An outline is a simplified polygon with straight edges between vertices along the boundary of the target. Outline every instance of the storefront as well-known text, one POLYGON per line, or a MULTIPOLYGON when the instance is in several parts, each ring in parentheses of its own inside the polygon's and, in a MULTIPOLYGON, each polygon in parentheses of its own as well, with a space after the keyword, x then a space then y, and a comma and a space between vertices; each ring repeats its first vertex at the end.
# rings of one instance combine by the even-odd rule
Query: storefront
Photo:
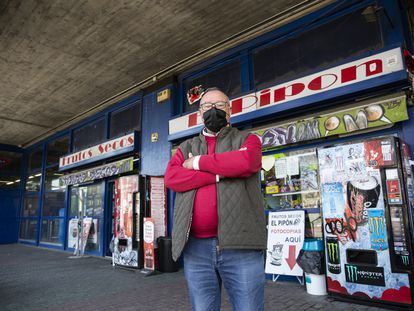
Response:
MULTIPOLYGON (((231 125, 253 132, 261 137, 263 150, 262 188, 265 200, 265 213, 290 210, 305 211, 305 238, 323 238, 328 264, 328 291, 339 296, 404 305, 413 305, 413 284, 412 255, 413 218, 410 206, 412 197, 410 157, 414 153, 401 153, 403 143, 396 137, 408 141, 405 150, 414 150, 413 131, 409 121, 412 117, 413 58, 407 50, 412 50, 412 43, 405 35, 405 18, 398 1, 339 1, 298 21, 245 44, 201 65, 179 78, 182 104, 175 109, 180 114, 169 121, 169 140, 176 143, 199 132, 202 127, 202 120, 196 111, 198 105, 186 100, 186 93, 190 98, 195 89, 218 86, 231 97, 231 125), (377 189, 375 204, 358 212, 353 209, 352 193, 377 189), (328 185, 341 185, 339 197, 343 198, 342 204, 329 194, 328 185), (342 264, 332 262, 332 250, 335 246, 342 264), (394 167, 398 167, 393 176, 383 174, 394 167), (338 222, 337 231, 330 230, 333 219, 338 222), (388 232, 389 239, 383 238, 384 232, 379 233, 380 229, 388 232), (361 181, 369 175, 375 182, 361 181), (337 241, 334 247, 329 245, 333 237, 337 241), (376 226, 379 222, 386 223, 386 228, 376 226), (340 266, 342 272, 334 271, 332 267, 340 266), (337 150, 328 155, 326 150, 337 150), (398 202, 394 200, 396 196, 402 198, 398 202), (405 164, 407 171, 400 171, 405 164), (374 282, 367 275, 377 278, 374 282), (330 159, 332 166, 325 164, 330 159), (399 226, 394 220, 399 217, 399 226)), ((286 243, 282 258, 290 258, 292 248, 286 243)))
MULTIPOLYGON (((338 182, 345 184, 341 191, 346 199, 348 180, 343 172, 353 170, 359 174, 375 175, 384 190, 378 196, 394 204, 378 204, 375 211, 366 213, 357 225, 373 242, 364 246, 349 242, 352 247, 341 247, 341 271, 351 270, 350 265, 357 266, 359 275, 391 274, 392 283, 357 281, 347 274, 328 275, 329 292, 345 295, 337 288, 345 288, 352 299, 361 291, 370 293, 366 299, 381 300, 385 291, 384 301, 396 302, 387 298, 387 290, 406 291, 399 301, 406 305, 412 303, 413 271, 402 267, 401 263, 413 264, 409 238, 413 235, 411 213, 394 210, 398 217, 383 214, 399 204, 408 207, 409 191, 402 191, 402 185, 409 185, 409 174, 398 171, 399 183, 391 176, 382 176, 377 165, 371 165, 381 156, 383 162, 393 155, 396 160, 387 164, 398 166, 405 162, 401 156, 387 151, 389 147, 369 149, 367 142, 380 137, 391 146, 398 146, 396 136, 407 142, 407 146, 414 150, 413 101, 413 84, 414 62, 410 52, 414 52, 409 23, 400 1, 333 1, 335 2, 297 20, 215 56, 179 75, 135 95, 92 117, 25 150, 21 194, 22 200, 19 242, 72 251, 78 218, 88 217, 90 231, 85 253, 102 256, 110 255, 109 245, 118 228, 116 206, 117 179, 122 176, 137 176, 138 189, 128 182, 129 203, 138 206, 136 193, 140 192, 140 216, 155 216, 156 237, 171 233, 174 193, 168 192, 168 210, 161 180, 152 176, 163 176, 172 149, 185 139, 198 134, 202 128, 202 121, 197 111, 199 103, 187 100, 197 88, 219 87, 229 95, 232 109, 231 124, 239 128, 253 132, 261 137, 263 150, 262 186, 266 214, 279 210, 305 211, 305 238, 323 238, 331 274, 339 264, 330 258, 328 237, 345 238, 326 231, 337 222, 352 231, 346 208, 330 215, 326 209, 337 198, 331 198, 325 191, 328 184, 338 182), (369 233, 371 219, 387 219, 386 229, 402 241, 389 240, 386 247, 377 241, 384 238, 369 233), (325 159, 320 157, 331 145, 343 152, 332 153, 332 176, 327 174, 325 159), (398 218, 403 220, 403 226, 397 229, 388 219, 398 218), (405 198, 401 201, 391 201, 398 196, 389 196, 390 188, 405 198), (361 263, 346 258, 347 254, 361 254, 361 263), (380 286, 375 293, 371 293, 363 286, 380 286), (409 231, 408 235, 398 236, 398 229, 409 231), (379 271, 376 259, 387 269, 379 271), (348 251, 352 249, 367 249, 360 253, 348 251), (146 208, 147 201, 157 205, 146 208), (369 152, 372 158, 360 156, 369 152), (157 189, 152 200, 151 189, 157 189)), ((118 245, 123 251, 138 240, 122 242, 118 245)), ((345 239, 357 239, 351 232, 345 239)), ((130 225, 124 225, 123 231, 130 231, 130 225)))
POLYGON ((87 120, 49 138, 26 150, 23 183, 23 195, 20 225, 19 242, 23 243, 73 252, 78 230, 74 227, 75 219, 86 217, 91 219, 90 233, 85 248, 85 253, 99 256, 110 255, 108 247, 113 235, 113 205, 114 181, 121 176, 139 173, 139 146, 141 126, 142 93, 127 99, 87 120))

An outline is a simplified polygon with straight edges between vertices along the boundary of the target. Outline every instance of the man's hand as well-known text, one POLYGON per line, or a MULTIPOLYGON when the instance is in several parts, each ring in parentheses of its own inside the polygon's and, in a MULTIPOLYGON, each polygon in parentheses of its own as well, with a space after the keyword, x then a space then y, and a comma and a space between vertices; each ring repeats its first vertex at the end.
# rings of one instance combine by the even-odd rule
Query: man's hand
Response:
POLYGON ((193 169, 193 166, 194 158, 192 154, 193 153, 189 153, 189 158, 183 162, 182 166, 187 169, 193 169))

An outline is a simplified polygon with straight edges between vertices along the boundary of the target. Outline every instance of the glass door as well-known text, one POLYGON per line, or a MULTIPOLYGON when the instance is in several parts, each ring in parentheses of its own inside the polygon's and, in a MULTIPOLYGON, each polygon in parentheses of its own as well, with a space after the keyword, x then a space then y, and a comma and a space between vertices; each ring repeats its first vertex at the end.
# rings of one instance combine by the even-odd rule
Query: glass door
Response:
POLYGON ((106 232, 105 236, 106 238, 105 245, 106 243, 105 252, 105 256, 113 257, 112 256, 112 252, 110 248, 110 244, 114 235, 114 214, 115 198, 114 193, 115 195, 114 186, 115 188, 115 183, 114 181, 110 181, 107 185, 108 189, 107 203, 106 218, 105 224, 106 232))
POLYGON ((103 250, 102 243, 102 226, 103 222, 104 200, 105 187, 103 182, 101 182, 92 184, 72 187, 70 191, 70 201, 69 222, 68 229, 69 227, 67 248, 72 249, 76 246, 78 235, 78 228, 77 223, 79 219, 87 217, 92 219, 92 220, 87 241, 85 248, 85 253, 97 254, 102 255, 103 250))
POLYGON ((322 238, 322 226, 320 210, 321 202, 319 184, 319 176, 316 149, 312 148, 267 155, 263 157, 262 188, 264 194, 265 208, 270 211, 276 211, 286 209, 301 209, 306 211, 306 238, 322 238))

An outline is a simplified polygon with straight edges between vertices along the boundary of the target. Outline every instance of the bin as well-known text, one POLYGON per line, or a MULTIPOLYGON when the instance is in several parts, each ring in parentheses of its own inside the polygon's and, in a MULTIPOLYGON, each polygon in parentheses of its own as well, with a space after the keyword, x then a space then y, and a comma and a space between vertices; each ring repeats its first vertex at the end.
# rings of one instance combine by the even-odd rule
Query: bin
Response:
MULTIPOLYGON (((327 295, 325 274, 319 274, 307 273, 305 270, 305 277, 306 289, 308 294, 317 295, 327 295)), ((303 247, 303 251, 308 252, 318 252, 322 255, 321 258, 323 258, 323 244, 322 240, 318 239, 305 239, 303 247)), ((319 262, 322 266, 323 261, 319 262)), ((319 269, 322 271, 324 269, 319 269)))
POLYGON ((159 258, 158 270, 162 272, 175 272, 179 270, 179 263, 174 261, 172 258, 172 241, 170 237, 160 237, 157 239, 159 258))

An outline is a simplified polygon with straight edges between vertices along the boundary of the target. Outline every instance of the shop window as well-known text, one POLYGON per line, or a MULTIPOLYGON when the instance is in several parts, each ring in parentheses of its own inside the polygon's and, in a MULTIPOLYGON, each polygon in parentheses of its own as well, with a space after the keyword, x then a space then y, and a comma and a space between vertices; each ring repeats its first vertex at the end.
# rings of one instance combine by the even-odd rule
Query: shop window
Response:
POLYGON ((35 170, 39 170, 42 166, 42 156, 43 154, 42 147, 38 147, 38 148, 29 154, 29 160, 28 167, 28 171, 31 172, 35 170))
POLYGON ((22 216, 25 217, 37 216, 38 212, 38 196, 36 195, 26 195, 24 198, 24 203, 23 207, 22 216))
POLYGON ((141 102, 138 102, 129 107, 118 110, 111 113, 110 126, 110 138, 119 137, 125 135, 134 131, 141 131, 141 102))
POLYGON ((18 188, 20 185, 20 173, 21 161, 22 155, 19 153, 0 151, 0 189, 4 188, 8 189, 13 188, 18 188))
POLYGON ((24 240, 28 240, 32 241, 36 240, 36 234, 37 220, 29 219, 22 219, 20 227, 20 239, 24 240))
POLYGON ((49 243, 58 245, 62 245, 62 242, 64 238, 64 219, 46 219, 42 220, 41 233, 41 242, 45 243, 49 243))
POLYGON ((46 161, 48 166, 54 164, 58 163, 60 157, 69 153, 69 138, 70 137, 66 136, 61 138, 60 138, 48 143, 47 146, 47 157, 46 161))
POLYGON ((86 186, 74 187, 71 189, 70 198, 70 217, 76 217, 80 215, 83 216, 83 211, 87 217, 102 217, 103 207, 103 200, 102 202, 104 188, 102 183, 98 184, 90 185, 86 186), (82 209, 85 208, 85 211, 82 209))
POLYGON ((46 170, 45 182, 44 187, 46 191, 57 191, 64 192, 66 188, 66 187, 60 184, 59 181, 59 177, 64 175, 58 171, 58 166, 55 166, 47 169, 46 170))
MULTIPOLYGON (((234 97, 241 93, 241 79, 240 62, 239 60, 235 60, 209 72, 200 76, 197 76, 193 78, 188 78, 184 80, 185 95, 188 90, 196 86, 201 85, 203 88, 218 87, 230 97, 234 97)), ((184 96, 184 112, 190 112, 198 110, 198 102, 192 105, 188 103, 186 96, 184 96)))
POLYGON ((26 185, 26 191, 35 192, 40 191, 41 182, 41 178, 42 174, 40 173, 32 173, 34 174, 30 174, 27 178, 26 185))
POLYGON ((348 58, 368 51, 377 49, 383 47, 382 37, 379 22, 376 14, 371 14, 370 10, 364 8, 356 11, 313 29, 302 33, 294 38, 282 41, 268 47, 258 49, 253 52, 254 82, 255 88, 259 89, 294 79, 305 75, 320 68, 324 68, 348 58))
POLYGON ((43 216, 59 216, 63 217, 64 215, 64 211, 65 193, 63 192, 45 192, 44 197, 42 213, 43 216))
POLYGON ((91 124, 85 126, 73 132, 73 152, 75 152, 95 145, 105 140, 106 137, 105 132, 105 120, 101 119, 91 124))
POLYGON ((306 237, 318 238, 322 237, 322 225, 320 212, 321 200, 319 185, 318 159, 315 148, 297 151, 285 152, 281 154, 272 155, 275 157, 274 166, 267 171, 262 170, 262 189, 264 193, 264 201, 266 209, 272 211, 291 209, 297 209, 306 210, 305 233, 306 237))

